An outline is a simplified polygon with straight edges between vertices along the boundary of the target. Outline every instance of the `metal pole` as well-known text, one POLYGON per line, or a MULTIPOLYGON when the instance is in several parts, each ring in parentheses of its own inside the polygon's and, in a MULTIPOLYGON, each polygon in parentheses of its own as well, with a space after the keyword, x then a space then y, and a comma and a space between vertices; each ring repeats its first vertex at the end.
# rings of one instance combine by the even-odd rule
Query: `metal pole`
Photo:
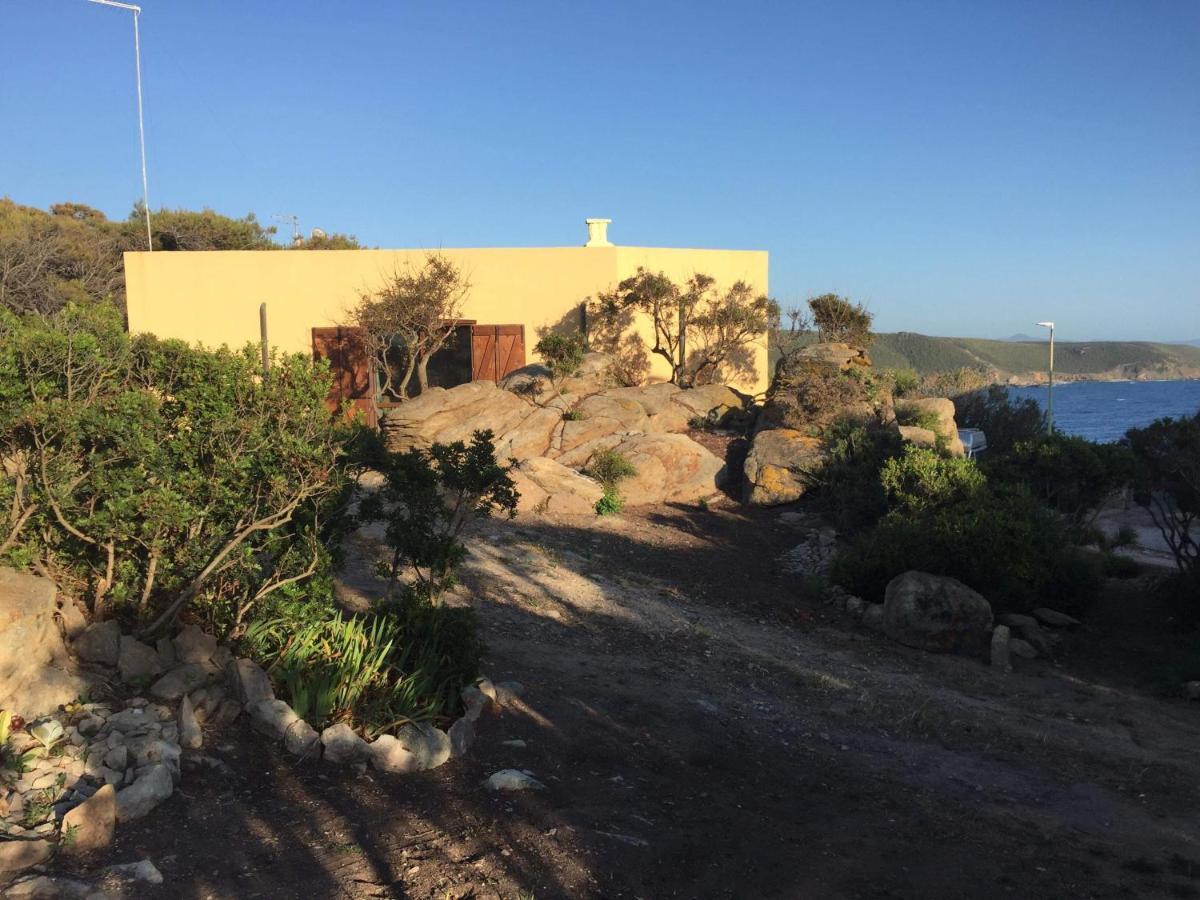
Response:
POLYGON ((148 184, 144 129, 143 102, 141 77, 139 19, 141 8, 137 5, 111 0, 88 0, 91 2, 130 11, 133 15, 135 46, 135 57, 139 136, 143 190, 143 200, 148 246, 148 251, 153 251, 148 190, 148 184))
POLYGON ((267 319, 267 305, 265 301, 260 304, 260 329, 261 351, 261 359, 264 379, 269 374, 270 360, 267 319))
POLYGON ((1052 434, 1054 430, 1053 419, 1053 397, 1054 375, 1054 327, 1050 326, 1049 354, 1048 400, 1047 407, 1047 425, 1048 433, 1052 434))
POLYGON ((143 200, 149 253, 153 251, 148 192, 148 184, 144 130, 142 86, 140 60, 140 45, 139 26, 140 10, 134 10, 133 17, 135 44, 135 54, 139 133, 139 140, 141 156, 141 170, 143 186, 143 200))

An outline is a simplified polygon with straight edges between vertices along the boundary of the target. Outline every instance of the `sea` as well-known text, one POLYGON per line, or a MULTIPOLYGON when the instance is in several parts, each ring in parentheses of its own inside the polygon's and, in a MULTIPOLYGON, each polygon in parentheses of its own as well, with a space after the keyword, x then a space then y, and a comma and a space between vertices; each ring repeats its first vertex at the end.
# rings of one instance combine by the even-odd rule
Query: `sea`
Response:
MULTIPOLYGON (((1128 429, 1144 426, 1159 418, 1189 416, 1200 410, 1200 380, 1179 380, 1175 381, 1085 381, 1056 383, 1053 390, 1055 430, 1099 442, 1112 442, 1120 440, 1128 429)), ((1010 397, 1035 399, 1045 410, 1048 389, 1044 386, 1010 388, 1010 397)))

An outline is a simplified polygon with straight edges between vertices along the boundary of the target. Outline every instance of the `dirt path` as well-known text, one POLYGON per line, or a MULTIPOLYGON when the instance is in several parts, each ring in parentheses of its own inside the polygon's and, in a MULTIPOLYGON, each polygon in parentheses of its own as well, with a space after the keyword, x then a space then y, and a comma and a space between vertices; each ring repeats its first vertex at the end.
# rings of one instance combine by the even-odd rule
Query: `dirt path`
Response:
POLYGON ((462 592, 478 609, 490 648, 489 673, 526 684, 523 707, 485 721, 470 756, 421 776, 356 775, 320 765, 297 764, 249 735, 209 735, 209 747, 232 768, 188 773, 183 790, 150 818, 118 833, 118 858, 150 855, 168 881, 146 897, 782 897, 1200 897, 1200 707, 1146 694, 1136 677, 1107 678, 1089 649, 1104 623, 1067 638, 1058 664, 1030 663, 1007 677, 973 660, 918 654, 856 629, 797 594, 795 577, 781 574, 774 560, 803 536, 792 518, 722 503, 710 508, 663 509, 618 518, 492 523, 473 545, 462 592), (479 788, 481 779, 506 766, 527 769, 548 785, 547 791, 493 797, 479 788))

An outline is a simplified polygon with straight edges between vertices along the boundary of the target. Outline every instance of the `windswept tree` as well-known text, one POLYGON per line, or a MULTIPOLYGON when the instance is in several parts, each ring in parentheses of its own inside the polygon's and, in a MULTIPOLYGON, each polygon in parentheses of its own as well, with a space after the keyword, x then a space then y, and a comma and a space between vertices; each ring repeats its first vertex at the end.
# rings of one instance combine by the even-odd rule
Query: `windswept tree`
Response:
POLYGON ((411 382, 415 373, 421 393, 429 387, 428 366, 433 356, 453 339, 471 285, 455 264, 441 254, 431 252, 420 269, 409 266, 403 271, 395 271, 380 290, 362 293, 358 306, 352 311, 351 322, 358 329, 359 339, 368 357, 373 360, 379 374, 381 394, 403 401, 409 399, 411 382))
POLYGON ((590 308, 592 316, 603 321, 612 321, 632 311, 644 314, 652 323, 654 340, 650 352, 663 358, 671 367, 671 382, 686 388, 711 379, 741 351, 767 331, 774 316, 778 315, 777 305, 765 295, 757 295, 744 282, 737 282, 723 294, 717 290, 714 278, 697 272, 682 286, 663 273, 655 273, 639 268, 637 274, 619 283, 615 290, 600 295, 590 308))
POLYGON ((1191 417, 1163 418, 1143 428, 1130 430, 1127 435, 1135 460, 1135 501, 1149 511, 1164 540, 1171 550, 1180 573, 1190 580, 1200 604, 1200 412, 1191 417))

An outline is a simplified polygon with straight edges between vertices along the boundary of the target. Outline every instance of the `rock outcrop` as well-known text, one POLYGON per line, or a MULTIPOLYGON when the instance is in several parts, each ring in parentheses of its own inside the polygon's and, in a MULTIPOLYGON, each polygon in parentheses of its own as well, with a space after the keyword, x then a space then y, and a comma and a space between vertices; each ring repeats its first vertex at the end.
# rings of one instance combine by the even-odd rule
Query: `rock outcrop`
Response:
POLYGON ((55 618, 57 610, 55 585, 47 579, 6 568, 0 568, 0 708, 30 719, 71 701, 88 691, 91 682, 72 665, 55 618))
POLYGON ((544 457, 534 457, 524 461, 512 473, 513 480, 520 494, 519 511, 524 512, 534 511, 555 514, 588 514, 594 512, 596 504, 603 496, 603 489, 598 482, 554 460, 544 457))
POLYGON ((599 450, 613 449, 629 458, 639 473, 621 484, 622 493, 630 505, 692 500, 714 494, 724 476, 723 462, 684 433, 695 420, 718 424, 747 414, 748 399, 725 386, 710 385, 684 390, 672 384, 654 384, 641 387, 611 387, 605 382, 602 354, 590 354, 580 375, 551 386, 548 371, 532 365, 509 375, 499 386, 489 382, 474 382, 447 389, 436 388, 386 413, 382 425, 389 448, 396 450, 469 439, 475 431, 492 431, 498 460, 516 459, 519 464, 513 476, 522 495, 521 510, 572 514, 592 511, 602 492, 600 486, 579 472, 599 450))
POLYGON ((810 476, 823 465, 824 457, 821 440, 792 429, 779 428, 758 432, 744 462, 744 499, 747 503, 770 506, 795 501, 805 494, 810 483, 810 476))

